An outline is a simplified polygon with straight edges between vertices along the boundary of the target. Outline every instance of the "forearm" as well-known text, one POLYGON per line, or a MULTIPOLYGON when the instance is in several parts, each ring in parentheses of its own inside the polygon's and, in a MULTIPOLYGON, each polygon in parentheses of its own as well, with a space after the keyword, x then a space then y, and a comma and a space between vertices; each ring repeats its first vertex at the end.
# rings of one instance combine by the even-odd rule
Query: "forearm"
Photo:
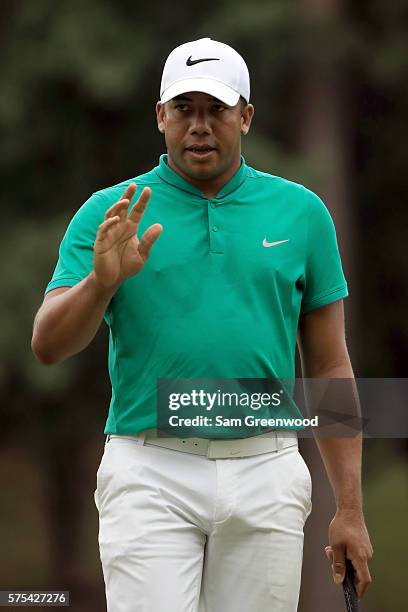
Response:
POLYGON ((345 558, 350 559, 357 573, 356 584, 359 598, 363 595, 371 579, 367 564, 372 556, 372 547, 365 523, 362 507, 361 472, 362 455, 361 412, 357 388, 345 340, 344 313, 342 299, 308 313, 301 318, 299 328, 299 346, 307 405, 313 417, 318 416, 318 426, 313 431, 336 501, 337 511, 329 527, 329 545, 325 550, 332 563, 334 581, 339 584, 343 581, 345 573, 345 558))
POLYGON ((105 311, 116 289, 104 289, 98 285, 92 272, 80 282, 66 291, 46 301, 39 310, 35 318, 32 341, 32 349, 38 360, 47 365, 53 364, 81 351, 91 342, 100 326, 105 311))
MULTIPOLYGON (((362 457, 362 437, 360 432, 348 428, 348 433, 343 437, 338 436, 332 437, 326 436, 324 427, 315 433, 315 439, 334 493, 337 509, 362 509, 361 475, 362 457)), ((323 378, 329 381, 335 379, 343 379, 339 386, 333 385, 334 393, 341 395, 341 408, 331 406, 340 400, 336 396, 331 403, 329 392, 327 396, 326 403, 322 408, 326 408, 325 413, 332 411, 334 420, 340 410, 352 418, 354 414, 360 423, 360 407, 353 372, 348 357, 343 363, 323 370, 308 373, 311 378, 323 378)), ((345 426, 347 422, 338 425, 339 432, 345 426)))
POLYGON ((362 444, 361 434, 357 437, 351 438, 315 438, 323 461, 335 496, 337 509, 362 509, 361 476, 361 466, 362 444))

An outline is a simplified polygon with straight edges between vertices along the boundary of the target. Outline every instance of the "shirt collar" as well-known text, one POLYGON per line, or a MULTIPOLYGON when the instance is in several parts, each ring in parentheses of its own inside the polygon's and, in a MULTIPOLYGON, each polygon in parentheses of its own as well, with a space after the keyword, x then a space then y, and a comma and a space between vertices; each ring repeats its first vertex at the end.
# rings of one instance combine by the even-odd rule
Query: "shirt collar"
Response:
MULTIPOLYGON (((175 187, 206 199, 210 199, 206 195, 176 172, 168 165, 168 154, 162 154, 159 159, 159 164, 154 170, 159 177, 165 182, 170 184, 175 187)), ((230 180, 222 188, 218 193, 216 197, 211 199, 219 200, 229 195, 239 187, 246 180, 248 168, 244 158, 241 154, 241 163, 239 168, 230 180)))

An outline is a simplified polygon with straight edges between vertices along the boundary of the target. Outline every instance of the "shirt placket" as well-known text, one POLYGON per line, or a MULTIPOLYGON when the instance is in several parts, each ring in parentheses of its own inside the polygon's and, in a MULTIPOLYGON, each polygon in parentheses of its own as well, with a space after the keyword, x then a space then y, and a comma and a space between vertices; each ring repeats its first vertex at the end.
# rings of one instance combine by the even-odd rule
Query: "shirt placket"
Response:
POLYGON ((209 237, 210 253, 217 254, 223 254, 225 251, 225 229, 223 226, 221 215, 221 208, 215 201, 211 199, 207 201, 208 217, 207 215, 208 223, 208 233, 209 237))

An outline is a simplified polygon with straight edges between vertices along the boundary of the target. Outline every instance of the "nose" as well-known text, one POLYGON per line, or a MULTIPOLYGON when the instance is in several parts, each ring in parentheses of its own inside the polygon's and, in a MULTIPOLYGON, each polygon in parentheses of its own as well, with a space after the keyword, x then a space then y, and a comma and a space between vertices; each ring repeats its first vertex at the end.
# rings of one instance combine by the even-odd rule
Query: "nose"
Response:
POLYGON ((211 118, 207 112, 203 110, 198 110, 191 116, 191 122, 189 132, 193 135, 203 135, 210 134, 212 130, 211 125, 211 118))

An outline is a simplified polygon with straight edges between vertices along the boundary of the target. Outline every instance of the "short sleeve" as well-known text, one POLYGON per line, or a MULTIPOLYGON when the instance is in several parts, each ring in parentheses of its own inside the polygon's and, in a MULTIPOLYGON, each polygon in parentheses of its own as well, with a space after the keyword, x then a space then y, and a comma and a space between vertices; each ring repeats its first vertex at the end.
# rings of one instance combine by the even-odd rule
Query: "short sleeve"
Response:
POLYGON ((347 283, 343 273, 334 224, 329 212, 322 200, 315 194, 307 190, 308 208, 308 220, 304 285, 301 310, 303 314, 348 296, 347 283))
POLYGON ((79 282, 89 274, 93 268, 93 248, 98 228, 104 219, 105 211, 106 207, 103 199, 99 194, 95 193, 83 204, 73 217, 68 226, 59 248, 59 257, 52 277, 45 290, 45 293, 55 288, 65 286, 73 286, 79 282))

